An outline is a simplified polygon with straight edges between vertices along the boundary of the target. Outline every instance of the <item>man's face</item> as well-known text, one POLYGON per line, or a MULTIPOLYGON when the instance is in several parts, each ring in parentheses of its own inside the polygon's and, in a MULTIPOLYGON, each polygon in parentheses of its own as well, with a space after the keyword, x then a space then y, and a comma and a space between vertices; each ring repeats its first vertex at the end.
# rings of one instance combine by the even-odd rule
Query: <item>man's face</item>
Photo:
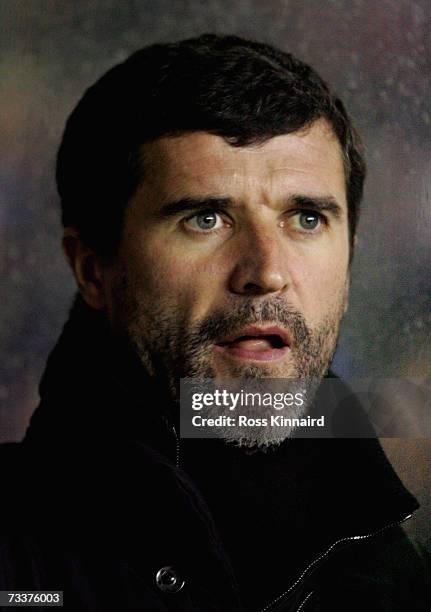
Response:
POLYGON ((241 376, 274 378, 324 376, 335 350, 340 322, 347 302, 349 247, 345 178, 340 146, 325 120, 318 120, 307 130, 273 138, 260 146, 232 147, 220 137, 203 132, 159 139, 142 147, 144 174, 142 184, 127 206, 123 234, 117 259, 107 275, 108 312, 114 327, 125 332, 150 374, 162 378, 174 388, 180 377, 229 378, 241 376))

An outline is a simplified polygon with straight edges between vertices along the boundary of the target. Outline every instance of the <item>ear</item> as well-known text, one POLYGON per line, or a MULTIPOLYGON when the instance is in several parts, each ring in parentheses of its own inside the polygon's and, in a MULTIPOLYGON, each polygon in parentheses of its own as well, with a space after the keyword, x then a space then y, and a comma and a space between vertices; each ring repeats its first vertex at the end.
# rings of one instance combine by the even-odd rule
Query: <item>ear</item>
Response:
POLYGON ((62 242, 63 251, 75 277, 77 285, 82 296, 88 305, 96 310, 100 310, 106 307, 104 268, 102 264, 101 259, 94 251, 83 243, 78 232, 73 228, 69 227, 64 230, 62 242))

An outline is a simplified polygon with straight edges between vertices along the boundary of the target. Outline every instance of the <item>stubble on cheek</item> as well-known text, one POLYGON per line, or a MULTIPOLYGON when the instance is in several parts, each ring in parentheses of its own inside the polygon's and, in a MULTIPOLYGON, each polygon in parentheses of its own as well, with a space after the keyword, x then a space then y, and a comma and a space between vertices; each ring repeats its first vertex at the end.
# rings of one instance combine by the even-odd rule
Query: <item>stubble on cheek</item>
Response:
POLYGON ((149 291, 146 278, 134 275, 124 263, 118 270, 112 288, 112 323, 114 331, 126 337, 127 342, 137 355, 149 375, 168 385, 174 397, 178 396, 179 378, 184 377, 207 378, 304 378, 308 377, 319 378, 325 375, 334 354, 347 294, 344 287, 326 308, 326 312, 315 326, 311 327, 299 312, 286 303, 286 298, 279 296, 264 300, 251 297, 228 301, 223 308, 206 315, 194 324, 190 323, 190 313, 181 301, 181 296, 163 295, 162 289, 149 291), (247 325, 269 323, 283 326, 289 329, 295 338, 289 359, 277 365, 270 366, 253 363, 228 362, 215 355, 214 344, 222 337, 230 334, 247 325))
POLYGON ((126 266, 122 265, 119 269, 112 287, 112 310, 111 319, 114 332, 126 338, 127 343, 138 356, 147 372, 151 377, 166 377, 167 372, 171 369, 169 356, 175 357, 177 351, 176 328, 179 324, 176 320, 177 304, 167 297, 150 295, 145 280, 136 278, 130 273, 126 266))

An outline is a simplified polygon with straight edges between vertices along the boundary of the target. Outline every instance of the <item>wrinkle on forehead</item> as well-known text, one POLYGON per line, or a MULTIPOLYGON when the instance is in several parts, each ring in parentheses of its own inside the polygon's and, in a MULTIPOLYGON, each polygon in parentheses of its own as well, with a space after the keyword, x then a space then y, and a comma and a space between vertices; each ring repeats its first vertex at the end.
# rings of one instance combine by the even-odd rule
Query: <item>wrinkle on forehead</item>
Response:
POLYGON ((196 132, 173 136, 163 137, 145 145, 141 148, 144 174, 143 182, 157 190, 161 197, 172 198, 172 193, 191 188, 205 192, 219 192, 225 183, 227 189, 243 186, 252 189, 260 188, 265 184, 271 187, 276 181, 285 182, 288 189, 290 180, 300 179, 307 183, 307 177, 317 173, 323 180, 328 169, 328 188, 334 188, 334 177, 340 177, 337 186, 338 196, 342 193, 344 200, 345 182, 343 156, 338 140, 327 120, 320 119, 309 126, 290 134, 273 137, 263 143, 241 147, 232 146, 221 137, 205 132, 196 132))

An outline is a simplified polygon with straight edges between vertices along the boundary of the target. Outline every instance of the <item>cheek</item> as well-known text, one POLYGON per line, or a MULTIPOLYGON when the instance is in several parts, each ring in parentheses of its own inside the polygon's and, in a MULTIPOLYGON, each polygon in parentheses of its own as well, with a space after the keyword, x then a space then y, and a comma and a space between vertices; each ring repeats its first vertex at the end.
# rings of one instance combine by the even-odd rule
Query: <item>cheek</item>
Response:
POLYGON ((198 258, 171 245, 167 248, 161 248, 163 241, 146 241, 145 245, 134 249, 128 253, 129 268, 133 260, 133 274, 139 287, 147 302, 157 304, 164 303, 176 310, 187 319, 194 319, 204 316, 220 289, 218 279, 220 275, 220 266, 211 258, 198 258))
POLYGON ((327 315, 337 310, 345 295, 348 265, 348 255, 345 248, 324 253, 307 261, 302 261, 302 265, 298 267, 294 276, 294 282, 302 311, 306 319, 311 323, 317 324, 327 315))

